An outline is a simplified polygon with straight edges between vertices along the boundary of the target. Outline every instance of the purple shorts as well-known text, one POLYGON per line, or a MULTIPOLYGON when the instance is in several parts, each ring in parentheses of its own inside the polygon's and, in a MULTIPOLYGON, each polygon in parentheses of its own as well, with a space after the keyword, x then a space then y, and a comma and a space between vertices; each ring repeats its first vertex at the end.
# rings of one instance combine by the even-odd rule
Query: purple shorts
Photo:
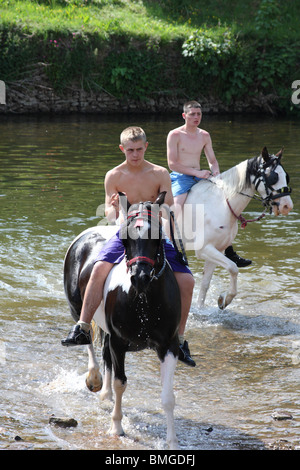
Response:
MULTIPOLYGON (((113 264, 117 264, 121 262, 124 257, 124 246, 122 242, 119 237, 119 230, 104 246, 100 251, 94 261, 95 264, 98 261, 105 261, 113 264)), ((192 274, 189 268, 178 260, 176 251, 173 245, 169 239, 164 240, 165 247, 165 251, 166 257, 174 273, 175 272, 179 272, 192 274)))

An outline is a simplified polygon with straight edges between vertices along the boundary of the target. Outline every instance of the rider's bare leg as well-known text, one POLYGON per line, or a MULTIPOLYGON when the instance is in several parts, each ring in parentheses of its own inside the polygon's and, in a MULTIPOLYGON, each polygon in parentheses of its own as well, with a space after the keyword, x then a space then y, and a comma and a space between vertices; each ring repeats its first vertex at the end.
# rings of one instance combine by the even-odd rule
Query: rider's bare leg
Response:
POLYGON ((64 346, 69 346, 83 344, 91 344, 90 329, 90 324, 93 318, 95 312, 102 300, 103 296, 103 289, 105 281, 110 271, 114 265, 111 263, 104 261, 99 261, 94 264, 94 266, 84 294, 84 298, 79 321, 77 323, 70 331, 66 339, 61 341, 64 346))
POLYGON ((184 193, 177 196, 174 196, 174 210, 175 216, 177 219, 182 210, 184 204, 186 200, 187 196, 188 193, 184 193))

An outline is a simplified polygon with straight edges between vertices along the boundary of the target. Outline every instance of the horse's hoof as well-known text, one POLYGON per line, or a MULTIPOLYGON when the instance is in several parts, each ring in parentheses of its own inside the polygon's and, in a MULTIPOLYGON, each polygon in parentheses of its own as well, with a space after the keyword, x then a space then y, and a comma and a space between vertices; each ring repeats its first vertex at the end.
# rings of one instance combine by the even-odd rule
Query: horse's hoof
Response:
POLYGON ((122 428, 117 427, 116 429, 114 426, 109 429, 108 434, 109 435, 112 437, 125 437, 125 433, 122 428))
POLYGON ((103 383, 101 375, 95 380, 92 380, 88 375, 86 378, 86 385, 87 387, 90 391, 95 393, 101 390, 102 388, 103 383))
POLYGON ((179 450, 179 448, 178 441, 176 440, 173 441, 168 443, 168 446, 169 450, 179 450))
POLYGON ((222 293, 224 294, 220 294, 218 301, 218 305, 221 310, 224 310, 232 301, 235 296, 235 295, 227 293, 222 293))
POLYGON ((113 397, 112 392, 106 391, 102 391, 100 394, 100 399, 103 401, 107 400, 109 401, 113 401, 113 397))
POLYGON ((225 296, 221 294, 218 299, 218 305, 219 309, 224 310, 226 308, 225 301, 225 296))

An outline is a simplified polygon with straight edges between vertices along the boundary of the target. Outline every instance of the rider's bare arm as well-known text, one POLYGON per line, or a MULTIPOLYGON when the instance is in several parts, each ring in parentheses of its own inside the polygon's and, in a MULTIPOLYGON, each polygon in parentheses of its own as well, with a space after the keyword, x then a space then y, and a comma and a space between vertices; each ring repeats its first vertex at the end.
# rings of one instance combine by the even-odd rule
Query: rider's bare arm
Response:
POLYGON ((204 147, 204 152, 206 156, 212 175, 215 176, 219 174, 220 173, 218 161, 217 160, 212 146, 212 142, 209 134, 208 134, 206 139, 206 143, 204 147))
POLYGON ((119 215, 119 195, 117 189, 117 173, 112 170, 106 174, 104 185, 105 187, 105 214, 109 222, 112 223, 118 219, 119 215))
POLYGON ((166 169, 161 169, 160 172, 161 173, 160 180, 159 192, 161 192, 166 191, 165 204, 166 204, 170 207, 172 207, 174 203, 171 185, 171 181, 169 173, 166 169))

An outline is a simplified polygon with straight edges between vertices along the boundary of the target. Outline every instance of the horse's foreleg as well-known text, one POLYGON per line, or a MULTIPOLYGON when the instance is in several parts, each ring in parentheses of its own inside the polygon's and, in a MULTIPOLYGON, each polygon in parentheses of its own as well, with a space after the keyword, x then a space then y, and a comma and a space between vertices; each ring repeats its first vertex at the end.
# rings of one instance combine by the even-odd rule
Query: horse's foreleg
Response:
POLYGON ((127 379, 125 375, 125 352, 115 338, 115 343, 112 337, 110 337, 110 349, 111 355, 114 371, 114 379, 113 386, 115 394, 115 402, 112 414, 112 419, 109 434, 116 435, 120 436, 125 434, 124 433, 121 422, 123 417, 122 410, 122 397, 127 385, 127 379))
POLYGON ((227 267, 226 268, 228 271, 230 275, 230 282, 229 291, 220 294, 219 298, 218 299, 218 304, 219 308, 223 310, 224 309, 231 303, 233 299, 237 294, 237 278, 239 270, 238 269, 235 263, 231 261, 228 259, 224 256, 224 258, 226 258, 225 263, 227 267))
POLYGON ((214 270, 216 266, 215 264, 208 261, 206 261, 204 266, 203 275, 201 282, 198 299, 198 304, 199 308, 203 308, 205 301, 207 292, 209 288, 211 280, 214 270))
POLYGON ((231 302, 237 293, 237 278, 239 270, 235 263, 227 258, 227 257, 214 247, 211 245, 207 245, 201 253, 201 256, 204 260, 216 265, 218 265, 226 269, 230 276, 230 282, 229 291, 224 293, 220 294, 218 301, 218 305, 220 309, 225 309, 231 302))
POLYGON ((95 352, 93 345, 94 344, 90 344, 89 346, 88 344, 88 358, 89 356, 88 365, 88 373, 86 377, 86 384, 89 390, 93 392, 98 392, 102 387, 102 377, 100 371, 99 364, 96 357, 95 352))
POLYGON ((103 385, 101 390, 100 395, 101 400, 107 400, 111 401, 113 400, 112 387, 111 383, 112 381, 112 370, 107 368, 108 367, 104 366, 103 377, 103 385))
POLYGON ((162 404, 164 410, 166 414, 167 424, 167 442, 170 449, 178 449, 178 442, 175 431, 174 416, 175 398, 173 390, 173 382, 177 359, 171 352, 168 352, 164 359, 161 363, 161 372, 162 392, 161 396, 162 404))
POLYGON ((112 418, 111 425, 109 432, 112 435, 116 435, 120 436, 124 435, 124 433, 121 422, 123 417, 122 410, 122 396, 125 391, 127 383, 126 381, 124 382, 121 380, 115 378, 113 384, 115 395, 115 402, 112 414, 112 418))

